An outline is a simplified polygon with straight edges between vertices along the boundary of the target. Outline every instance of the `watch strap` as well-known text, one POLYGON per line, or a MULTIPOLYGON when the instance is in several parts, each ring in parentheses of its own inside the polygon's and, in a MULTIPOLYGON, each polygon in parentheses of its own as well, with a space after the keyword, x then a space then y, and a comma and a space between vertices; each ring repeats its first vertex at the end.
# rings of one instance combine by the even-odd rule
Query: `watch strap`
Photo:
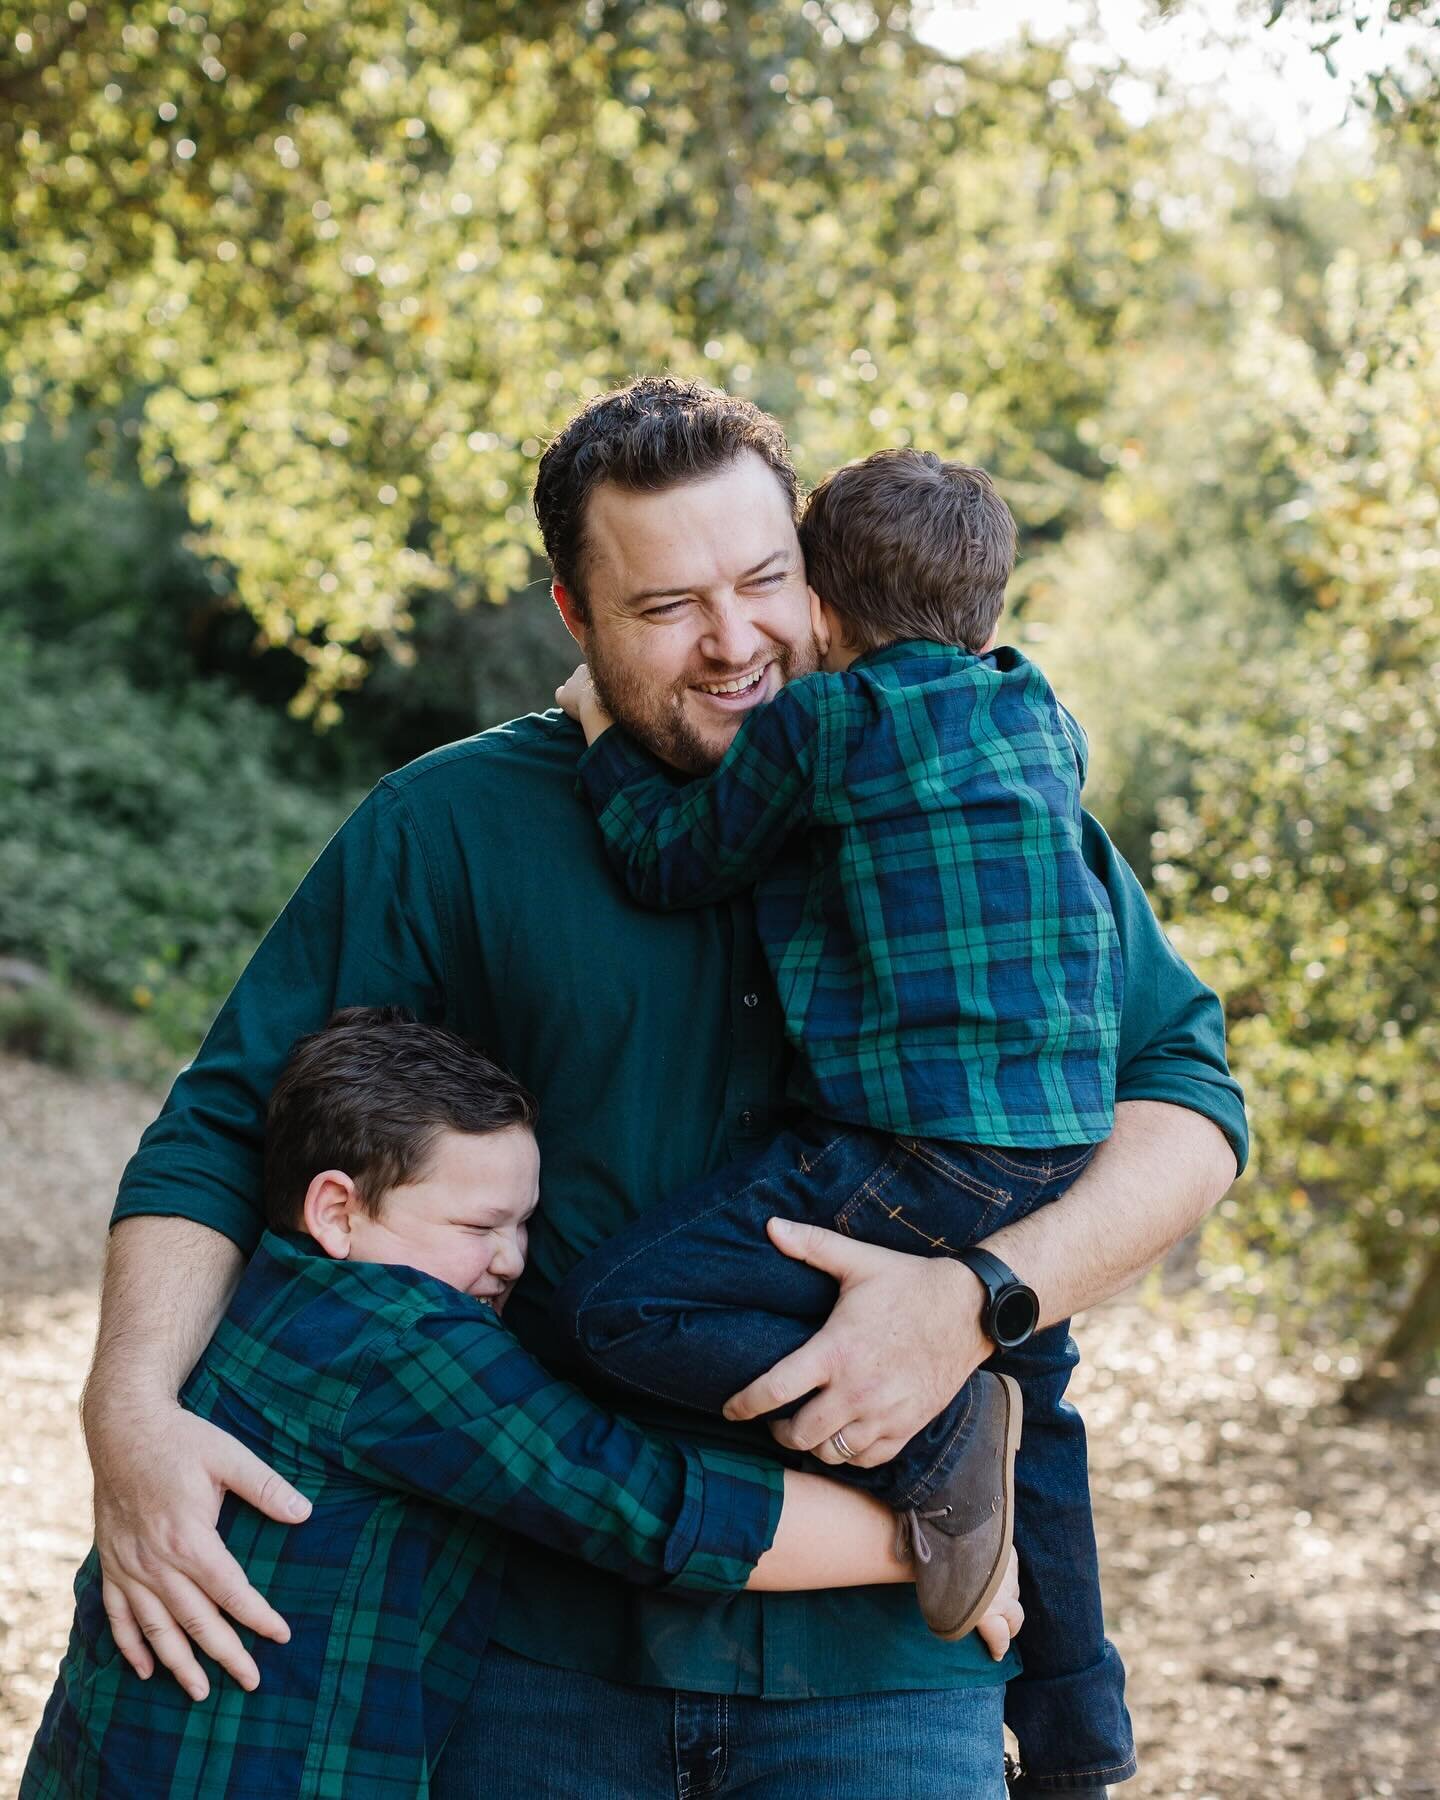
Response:
POLYGON ((957 1259, 966 1264, 982 1282, 992 1303, 1000 1291, 1008 1287, 1021 1287, 1026 1286, 1012 1268, 996 1255, 979 1247, 972 1247, 959 1252, 957 1259))

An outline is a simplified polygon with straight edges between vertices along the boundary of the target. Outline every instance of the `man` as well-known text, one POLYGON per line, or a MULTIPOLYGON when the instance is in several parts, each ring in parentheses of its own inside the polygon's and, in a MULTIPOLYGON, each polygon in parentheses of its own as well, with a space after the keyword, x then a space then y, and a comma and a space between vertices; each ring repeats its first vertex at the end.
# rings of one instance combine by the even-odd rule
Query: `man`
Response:
MULTIPOLYGON (((226 1616, 276 1638, 285 1628, 218 1543, 212 1524, 227 1488, 279 1519, 304 1506, 277 1474, 174 1403, 179 1383, 213 1328, 259 1229, 258 1153, 266 1094, 292 1041, 344 1005, 400 1004, 476 1039, 540 1097, 547 1193, 509 1318, 530 1349, 559 1364, 543 1308, 549 1291, 579 1258, 645 1208, 774 1135, 786 1085, 782 1039, 745 901, 661 917, 634 908, 607 873, 597 835, 572 786, 584 737, 564 718, 529 718, 436 752, 383 782, 336 837, 270 933, 125 1173, 115 1214, 96 1360, 84 1401, 107 1609, 118 1645, 141 1668, 161 1660, 195 1693, 206 1684, 190 1640, 243 1681, 255 1670, 226 1616)), ((951 1795, 982 1738, 999 1765, 995 1673, 973 1641, 939 1643, 902 1589, 696 1602, 631 1590, 583 1566, 516 1546, 473 1712, 484 1739, 457 1728, 453 1762, 488 1800, 550 1792, 609 1797, 721 1792, 732 1769, 754 1795, 951 1795)), ((795 481, 778 426, 748 404, 667 379, 642 381, 587 406, 543 458, 536 499, 559 607, 611 712, 674 768, 695 773, 718 761, 745 712, 815 665, 808 597, 794 525, 795 481)), ((1246 1144, 1243 1107, 1225 1068, 1219 1005, 1168 949, 1130 873, 1091 822, 1085 855, 1111 896, 1127 968, 1115 1133, 1064 1199, 986 1242, 1039 1296, 1043 1326, 1126 1285, 1197 1221, 1232 1181, 1246 1144)), ((842 1281, 828 1326, 752 1397, 755 1411, 819 1390, 774 1436, 790 1450, 826 1450, 834 1419, 886 1412, 901 1443, 937 1412, 988 1354, 984 1290, 964 1265, 828 1241, 817 1232, 812 1255, 842 1281)), ((1035 1776, 1094 1793, 1131 1770, 1087 1761, 1084 1695, 1076 1696, 1074 1735, 1035 1776)), ((728 1428, 691 1418, 680 1428, 693 1437, 728 1428)), ((960 1791, 990 1800, 987 1773, 960 1791)))

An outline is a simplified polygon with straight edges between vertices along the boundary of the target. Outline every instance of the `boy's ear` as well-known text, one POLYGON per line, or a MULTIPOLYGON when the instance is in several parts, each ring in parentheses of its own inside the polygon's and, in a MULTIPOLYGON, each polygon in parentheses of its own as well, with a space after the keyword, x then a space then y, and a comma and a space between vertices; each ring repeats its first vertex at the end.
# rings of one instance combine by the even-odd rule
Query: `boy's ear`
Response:
POLYGON ((569 590, 558 582, 552 582, 551 593, 566 629, 583 653, 587 650, 587 626, 577 607, 575 599, 569 590))
POLYGON ((351 1177, 339 1170, 326 1170, 313 1177, 307 1189, 303 1205, 303 1219, 306 1232, 328 1255, 337 1260, 347 1260, 350 1255, 353 1218, 362 1210, 358 1193, 351 1177))
POLYGON ((831 641, 830 621, 825 606, 813 587, 808 587, 812 630, 820 657, 823 659, 828 653, 831 641))

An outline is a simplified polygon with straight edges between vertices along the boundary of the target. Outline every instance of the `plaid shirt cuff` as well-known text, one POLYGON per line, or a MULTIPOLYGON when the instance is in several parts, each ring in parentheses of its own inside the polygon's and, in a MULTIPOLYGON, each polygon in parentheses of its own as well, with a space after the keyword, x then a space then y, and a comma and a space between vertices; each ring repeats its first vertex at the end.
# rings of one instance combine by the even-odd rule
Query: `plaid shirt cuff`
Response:
POLYGON ((686 1450, 686 1483, 681 1515, 675 1529, 675 1542, 684 1542, 687 1532, 691 1534, 689 1546, 675 1578, 692 1591, 733 1592, 743 1588, 760 1556, 772 1545, 783 1502, 783 1473, 779 1467, 710 1447, 686 1450))
POLYGON ((591 744, 580 758, 578 765, 577 790, 588 796, 598 814, 627 782, 636 776, 651 776, 663 767, 636 744, 622 728, 613 725, 591 744))

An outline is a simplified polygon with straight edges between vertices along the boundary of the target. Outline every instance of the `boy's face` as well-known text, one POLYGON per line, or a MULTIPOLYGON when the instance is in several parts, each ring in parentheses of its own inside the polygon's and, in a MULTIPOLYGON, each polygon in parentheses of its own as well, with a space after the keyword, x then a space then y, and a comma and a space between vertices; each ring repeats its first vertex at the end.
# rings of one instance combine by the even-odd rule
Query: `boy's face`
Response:
MULTIPOLYGON (((331 1255, 343 1255, 355 1260, 413 1267, 500 1310, 525 1264, 528 1220, 538 1203, 539 1149, 531 1130, 518 1126, 479 1135, 446 1130, 438 1137, 420 1179, 384 1194, 378 1218, 369 1216, 354 1201, 346 1210, 344 1229, 348 1248, 338 1249, 309 1223, 307 1197, 307 1227, 331 1255)), ((332 1237, 339 1221, 320 1221, 332 1237)))

